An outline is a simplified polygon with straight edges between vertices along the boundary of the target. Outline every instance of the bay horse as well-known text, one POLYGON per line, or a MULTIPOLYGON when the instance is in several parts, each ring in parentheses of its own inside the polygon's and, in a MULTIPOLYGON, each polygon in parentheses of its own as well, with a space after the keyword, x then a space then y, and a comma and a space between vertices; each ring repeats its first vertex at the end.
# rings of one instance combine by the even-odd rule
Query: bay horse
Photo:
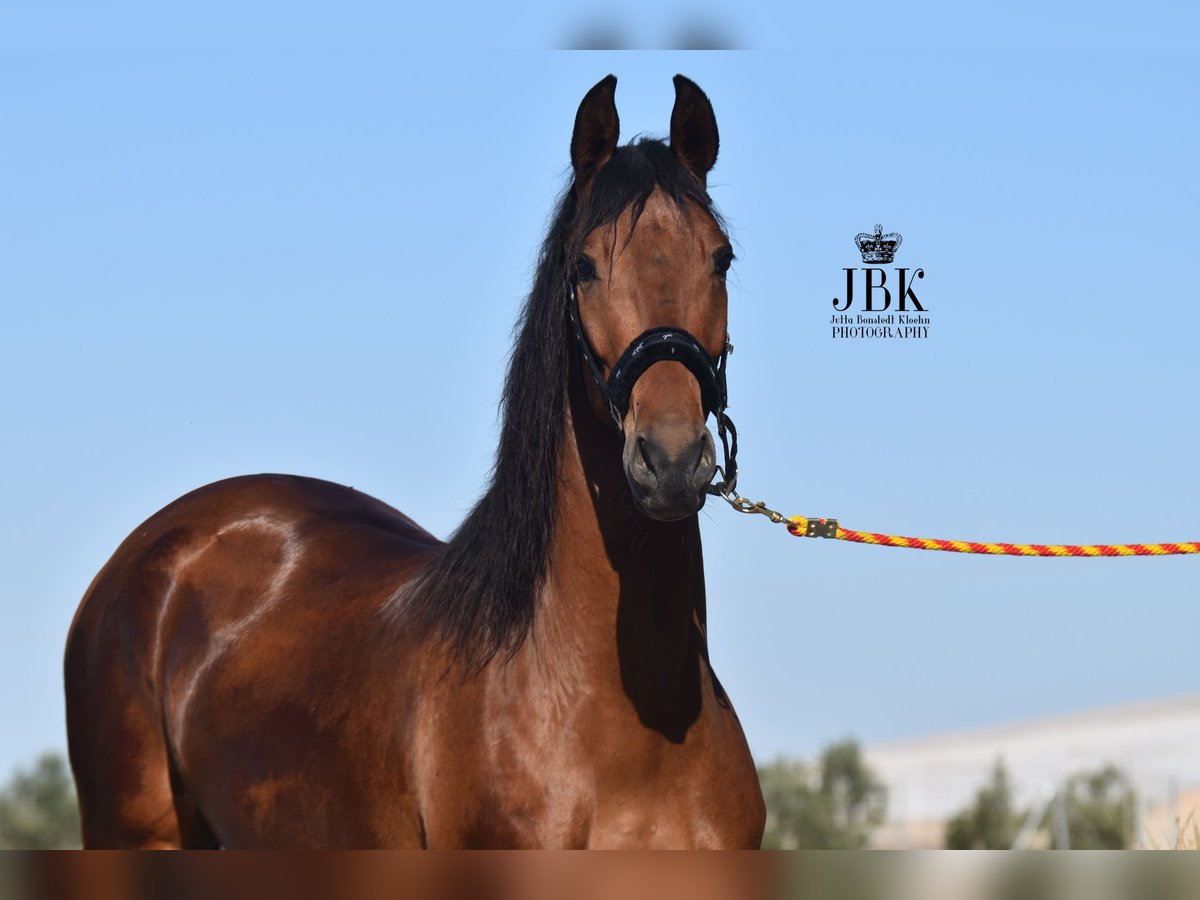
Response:
POLYGON ((715 414, 724 440, 724 364, 728 349, 726 273, 734 254, 705 184, 719 147, 711 102, 696 84, 678 75, 669 138, 619 145, 614 76, 595 84, 578 107, 570 148, 573 176, 555 211, 524 309, 504 388, 499 446, 490 485, 445 544, 389 505, 350 488, 303 477, 258 474, 209 484, 173 502, 135 529, 96 576, 77 611, 66 647, 65 679, 70 757, 77 783, 85 846, 90 848, 759 847, 765 818, 756 772, 740 723, 709 663, 699 511, 718 467, 706 416, 715 414))

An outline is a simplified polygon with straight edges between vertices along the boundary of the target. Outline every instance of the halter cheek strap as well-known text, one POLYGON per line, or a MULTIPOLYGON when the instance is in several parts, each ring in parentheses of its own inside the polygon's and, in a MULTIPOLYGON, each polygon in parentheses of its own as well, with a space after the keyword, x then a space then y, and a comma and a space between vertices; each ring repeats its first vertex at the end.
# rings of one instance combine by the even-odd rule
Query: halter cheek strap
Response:
POLYGON ((696 338, 684 329, 668 326, 649 329, 634 339, 617 360, 606 380, 582 326, 575 283, 571 282, 568 310, 575 340, 583 365, 587 369, 609 409, 617 428, 622 431, 634 385, 650 366, 659 361, 674 361, 683 364, 698 381, 704 412, 714 414, 724 457, 724 465, 716 467, 721 480, 708 486, 707 492, 724 495, 732 492, 736 484, 737 472, 736 462, 737 444, 736 429, 725 411, 727 402, 726 369, 727 359, 733 348, 727 337, 721 353, 714 358, 696 338))

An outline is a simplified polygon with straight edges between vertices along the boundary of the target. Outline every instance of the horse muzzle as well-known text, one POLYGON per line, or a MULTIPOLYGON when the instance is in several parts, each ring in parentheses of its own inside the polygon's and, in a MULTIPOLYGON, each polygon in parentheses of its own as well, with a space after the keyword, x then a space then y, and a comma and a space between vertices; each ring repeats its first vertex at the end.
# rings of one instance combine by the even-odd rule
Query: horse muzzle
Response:
POLYGON ((626 437, 623 454, 624 469, 636 504, 645 515, 656 520, 671 521, 684 518, 697 512, 703 505, 716 468, 715 441, 702 423, 698 429, 675 427, 630 432, 626 437))

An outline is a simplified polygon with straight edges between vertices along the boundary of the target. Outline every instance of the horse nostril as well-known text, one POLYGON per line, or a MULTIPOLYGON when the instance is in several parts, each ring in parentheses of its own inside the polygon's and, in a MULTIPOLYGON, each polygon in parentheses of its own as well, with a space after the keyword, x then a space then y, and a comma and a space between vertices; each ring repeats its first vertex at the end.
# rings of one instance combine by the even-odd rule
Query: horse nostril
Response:
POLYGON ((650 454, 647 451, 647 446, 644 438, 638 437, 638 456, 641 463, 651 475, 657 475, 657 472, 650 458, 650 454))

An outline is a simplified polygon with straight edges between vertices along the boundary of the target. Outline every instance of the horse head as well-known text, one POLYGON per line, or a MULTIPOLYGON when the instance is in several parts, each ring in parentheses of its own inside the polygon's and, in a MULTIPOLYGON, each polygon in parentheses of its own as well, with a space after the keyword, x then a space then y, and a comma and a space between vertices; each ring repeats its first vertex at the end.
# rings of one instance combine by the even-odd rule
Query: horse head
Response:
POLYGON ((724 363, 728 348, 726 274, 733 259, 731 244, 707 195, 706 179, 717 158, 718 132, 711 104, 701 88, 677 74, 669 144, 649 139, 618 148, 619 122, 614 99, 616 79, 610 75, 588 91, 577 112, 571 147, 578 220, 571 248, 575 255, 571 285, 571 314, 580 354, 592 376, 587 382, 592 409, 601 418, 611 418, 624 434, 623 466, 636 506, 649 518, 672 521, 694 514, 703 504, 718 465, 714 443, 705 421, 711 412, 723 430, 725 398, 724 363), (631 184, 647 185, 629 201, 631 184))

